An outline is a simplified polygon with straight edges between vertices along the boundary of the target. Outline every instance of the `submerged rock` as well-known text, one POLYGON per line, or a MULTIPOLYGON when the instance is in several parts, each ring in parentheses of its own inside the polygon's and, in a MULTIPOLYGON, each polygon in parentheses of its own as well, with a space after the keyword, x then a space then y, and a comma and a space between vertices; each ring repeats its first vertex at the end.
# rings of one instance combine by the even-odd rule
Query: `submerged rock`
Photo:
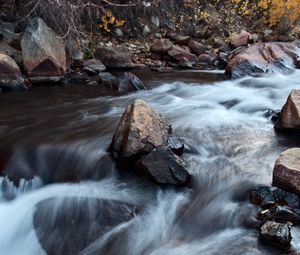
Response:
POLYGON ((41 18, 33 18, 29 23, 22 38, 21 44, 23 57, 23 62, 24 68, 28 76, 32 80, 43 81, 44 78, 46 81, 57 80, 52 77, 62 77, 66 72, 66 57, 65 46, 63 42, 56 36, 53 30, 49 28, 41 18))
POLYGON ((167 147, 161 147, 153 151, 147 155, 142 157, 137 163, 137 172, 143 175, 147 176, 154 181, 160 184, 169 184, 179 186, 190 186, 191 176, 184 166, 182 161, 172 152, 172 150, 167 147))
MULTIPOLYGON (((82 197, 68 197, 66 198, 52 198, 44 200, 38 203, 33 218, 33 224, 38 239, 48 255, 56 255, 60 254, 69 255, 79 254, 83 250, 103 235, 122 223, 127 222, 134 218, 138 208, 134 204, 129 204, 114 200, 82 197)), ((120 232, 114 237, 119 238, 120 232)))
POLYGON ((274 206, 269 209, 265 210, 262 210, 258 215, 258 219, 259 219, 265 222, 266 221, 275 221, 281 223, 286 223, 290 222, 296 225, 300 225, 300 214, 299 216, 300 210, 298 209, 290 208, 286 206, 274 206))
POLYGON ((276 122, 275 128, 280 130, 281 129, 296 130, 300 130, 300 90, 293 90, 290 94, 287 100, 287 101, 283 107, 280 115, 280 119, 276 122))
POLYGON ((243 77, 249 75, 255 75, 265 73, 281 73, 288 72, 300 67, 299 64, 300 49, 295 45, 291 43, 275 42, 271 42, 269 43, 257 43, 252 46, 241 51, 237 54, 232 56, 228 64, 226 69, 226 73, 232 78, 238 78, 243 77))
POLYGON ((292 148, 282 153, 276 161, 273 173, 273 185, 277 186, 296 193, 300 194, 300 148, 292 148))
POLYGON ((25 80, 22 75, 20 69, 14 60, 10 57, 4 54, 0 54, 0 88, 3 92, 7 91, 24 90, 27 88, 26 85, 25 80))
POLYGON ((284 224, 271 221, 267 221, 267 222, 263 224, 260 228, 260 239, 272 245, 278 246, 284 248, 289 248, 292 239, 290 229, 291 229, 289 224, 284 224))
POLYGON ((171 132, 171 125, 168 121, 164 119, 145 102, 141 100, 135 100, 135 102, 127 107, 123 114, 113 138, 112 143, 110 148, 113 158, 119 161, 125 161, 150 152, 154 149, 162 146, 167 143, 169 133, 171 132))

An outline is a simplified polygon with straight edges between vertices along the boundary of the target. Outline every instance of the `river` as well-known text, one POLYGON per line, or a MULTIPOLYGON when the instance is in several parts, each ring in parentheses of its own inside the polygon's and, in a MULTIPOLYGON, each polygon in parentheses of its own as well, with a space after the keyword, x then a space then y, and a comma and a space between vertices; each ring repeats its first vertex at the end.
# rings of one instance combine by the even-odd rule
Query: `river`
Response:
MULTIPOLYGON (((300 72, 295 72, 287 76, 279 75, 255 78, 246 78, 234 81, 224 80, 214 73, 207 73, 200 78, 193 75, 189 77, 180 73, 159 76, 154 73, 144 78, 149 89, 130 94, 111 96, 95 88, 87 89, 83 86, 35 88, 28 92, 4 94, 0 95, 0 151, 3 155, 9 151, 9 158, 5 162, 5 171, 11 175, 11 182, 1 177, 0 206, 0 255, 41 255, 46 254, 38 240, 33 224, 33 216, 38 203, 48 198, 65 197, 84 197, 112 199, 138 205, 143 209, 130 221, 114 228, 81 251, 80 255, 103 254, 142 255, 251 254, 280 254, 276 251, 258 242, 258 231, 250 227, 259 209, 248 202, 249 190, 259 185, 271 184, 274 163, 279 154, 288 147, 296 144, 276 135, 268 111, 281 109, 291 89, 300 87, 300 72), (191 189, 161 188, 135 175, 119 174, 106 152, 117 124, 126 106, 137 98, 143 99, 171 122, 175 133, 185 140, 186 150, 183 157, 193 178, 193 185, 191 189), (114 241, 114 237, 125 228, 126 241, 114 241), (12 182, 17 183, 21 177, 34 178, 30 181, 21 180, 17 188, 12 182), (106 242, 112 242, 111 246, 102 252, 106 242), (68 174, 70 180, 79 182, 62 182, 68 174)), ((299 250, 300 242, 294 238, 293 247, 299 250)), ((293 228, 294 237, 300 236, 300 230, 293 228)), ((64 240, 64 236, 58 233, 56 238, 64 240)), ((51 213, 54 217, 57 209, 53 207, 51 213)), ((44 217, 46 223, 52 219, 44 217)), ((58 254, 63 254, 57 246, 58 254)), ((94 210, 90 207, 86 213, 94 210)))

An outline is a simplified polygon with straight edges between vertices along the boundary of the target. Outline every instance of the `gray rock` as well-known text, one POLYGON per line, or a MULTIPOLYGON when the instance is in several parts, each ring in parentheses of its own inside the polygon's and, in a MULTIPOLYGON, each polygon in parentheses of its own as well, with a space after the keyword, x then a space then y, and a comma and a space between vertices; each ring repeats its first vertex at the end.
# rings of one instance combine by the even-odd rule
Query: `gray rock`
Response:
POLYGON ((100 84, 110 89, 113 89, 118 90, 119 86, 119 79, 114 76, 108 72, 101 72, 98 74, 99 82, 100 84))
POLYGON ((140 79, 135 75, 131 73, 125 72, 120 80, 119 89, 117 90, 122 91, 130 91, 141 90, 146 89, 146 88, 140 79))
POLYGON ((90 75, 95 75, 101 72, 106 70, 106 68, 101 61, 94 59, 89 59, 91 60, 86 60, 83 62, 83 66, 82 71, 83 71, 90 75))
POLYGON ((54 31, 49 28, 41 18, 33 18, 29 23, 22 38, 21 44, 23 56, 23 62, 24 68, 27 73, 29 78, 34 78, 39 77, 39 79, 53 77, 62 77, 66 72, 66 59, 65 44, 55 35, 54 31))
POLYGON ((172 152, 172 150, 166 147, 161 147, 142 157, 137 163, 137 167, 136 168, 137 172, 148 177, 152 180, 160 184, 168 184, 178 186, 190 186, 191 176, 185 168, 182 161, 172 152))
MULTIPOLYGON (((33 224, 36 235, 43 248, 48 255, 54 255, 61 254, 68 255, 81 254, 82 251, 106 233, 121 224, 132 220, 138 212, 137 206, 119 201, 95 198, 83 197, 67 197, 63 198, 52 198, 41 201, 36 206, 33 217, 33 224)), ((118 232, 116 239, 123 233, 118 232)))

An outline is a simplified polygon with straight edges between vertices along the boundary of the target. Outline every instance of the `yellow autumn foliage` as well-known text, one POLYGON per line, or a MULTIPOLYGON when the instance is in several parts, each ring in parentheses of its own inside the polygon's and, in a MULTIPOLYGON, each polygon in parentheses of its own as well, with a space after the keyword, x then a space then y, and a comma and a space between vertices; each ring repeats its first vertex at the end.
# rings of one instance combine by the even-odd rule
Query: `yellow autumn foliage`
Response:
POLYGON ((124 25, 125 23, 125 21, 123 20, 117 20, 117 18, 113 15, 112 11, 108 10, 105 14, 102 15, 101 20, 101 22, 103 23, 99 24, 99 28, 101 28, 105 30, 106 32, 110 32, 111 31, 111 27, 119 27, 124 25))

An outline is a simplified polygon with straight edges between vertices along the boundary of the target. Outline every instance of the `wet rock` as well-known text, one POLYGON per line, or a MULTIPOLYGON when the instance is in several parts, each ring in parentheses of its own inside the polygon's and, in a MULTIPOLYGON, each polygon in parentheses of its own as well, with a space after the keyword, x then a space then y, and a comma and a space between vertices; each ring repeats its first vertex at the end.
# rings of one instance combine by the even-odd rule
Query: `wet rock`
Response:
POLYGON ((155 39, 151 47, 151 51, 155 53, 162 54, 167 54, 167 52, 171 49, 173 45, 171 41, 168 39, 155 39))
POLYGON ((205 47, 200 43, 199 43, 194 40, 190 40, 188 44, 188 46, 194 54, 199 55, 204 54, 206 51, 207 50, 206 47, 205 47))
POLYGON ((296 193, 300 194, 300 148, 291 148, 293 149, 289 149, 282 153, 276 161, 273 173, 273 185, 277 186, 296 193))
POLYGON ((176 136, 171 134, 168 139, 168 141, 167 145, 173 152, 175 154, 179 156, 181 156, 183 154, 184 148, 184 140, 179 138, 179 137, 176 136))
POLYGON ((171 125, 168 121, 164 119, 145 102, 141 100, 135 100, 134 103, 128 106, 123 114, 113 138, 110 150, 113 158, 119 161, 125 161, 148 153, 155 149, 167 143, 168 136, 171 131, 171 125))
POLYGON ((89 75, 95 75, 101 72, 106 70, 106 68, 101 61, 95 59, 91 59, 89 60, 85 60, 83 63, 82 71, 86 72, 89 75))
POLYGON ((249 42, 250 34, 248 32, 244 31, 240 32, 242 33, 237 34, 233 34, 230 38, 229 41, 230 39, 230 44, 233 48, 237 48, 241 46, 247 46, 249 42))
POLYGON ((22 75, 20 69, 14 60, 10 57, 6 55, 0 53, 0 88, 3 92, 10 91, 23 90, 27 89, 26 85, 25 80, 22 75))
POLYGON ((287 129, 300 130, 300 90, 293 90, 290 94, 287 100, 287 101, 283 107, 280 115, 280 119, 278 121, 275 126, 276 129, 287 129))
POLYGON ((250 201, 254 204, 258 205, 264 208, 268 208, 274 205, 286 205, 293 208, 298 208, 300 204, 299 201, 299 196, 295 194, 276 187, 264 186, 255 189, 250 192, 250 201))
POLYGON ((138 77, 131 73, 125 72, 120 80, 119 87, 118 91, 130 91, 141 90, 146 89, 144 85, 140 79, 138 77))
POLYGON ((300 224, 300 220, 299 209, 295 209, 284 206, 274 206, 269 209, 261 211, 258 216, 258 220, 259 219, 263 221, 275 221, 281 223, 286 223, 290 222, 294 224, 294 225, 298 225, 300 224))
MULTIPOLYGON (((134 205, 114 200, 82 197, 68 197, 66 198, 52 198, 44 200, 38 203, 33 218, 33 223, 37 238, 48 255, 55 255, 59 254, 70 255, 79 254, 87 247, 103 235, 119 225, 119 224, 127 222, 134 218, 138 208, 134 205)), ((118 232, 115 239, 122 233, 118 232)))
POLYGON ((214 56, 213 56, 210 54, 202 54, 198 56, 198 59, 199 63, 204 64, 208 66, 211 66, 213 63, 215 59, 214 56))
POLYGON ((127 49, 110 47, 100 47, 96 49, 95 54, 94 54, 96 59, 102 62, 107 68, 112 69, 123 69, 132 68, 136 66, 133 62, 133 57, 132 55, 127 49))
POLYGON ((260 238, 261 240, 270 244, 284 248, 289 248, 292 239, 290 231, 290 227, 289 224, 284 224, 271 221, 267 221, 267 222, 263 224, 260 228, 260 238))
POLYGON ((197 63, 198 61, 198 60, 197 56, 193 54, 178 46, 174 45, 173 45, 169 51, 168 49, 168 55, 172 57, 174 59, 179 62, 179 64, 183 67, 191 67, 197 63))
POLYGON ((104 86, 110 89, 113 89, 118 90, 119 84, 119 79, 114 76, 108 72, 100 72, 98 75, 99 83, 104 86))
POLYGON ((79 70, 75 70, 70 72, 65 76, 63 83, 66 84, 85 84, 89 81, 89 77, 88 77, 87 73, 83 72, 79 70))
POLYGON ((161 147, 142 157, 137 163, 137 169, 136 167, 137 172, 143 175, 147 176, 152 180, 160 184, 169 184, 177 186, 190 186, 191 176, 188 172, 183 165, 182 161, 172 152, 172 150, 166 147, 161 147))
POLYGON ((23 62, 24 68, 26 72, 30 79, 38 77, 38 80, 42 80, 43 76, 48 80, 49 77, 62 77, 66 72, 66 58, 65 45, 45 23, 41 18, 33 18, 29 23, 22 38, 21 44, 23 56, 23 62))
POLYGON ((238 54, 234 54, 230 59, 226 69, 226 74, 233 78, 237 78, 242 77, 249 75, 255 75, 263 73, 283 73, 291 71, 299 67, 299 63, 300 49, 292 43, 273 42, 271 43, 259 43, 255 44, 249 48, 242 49, 238 54))

